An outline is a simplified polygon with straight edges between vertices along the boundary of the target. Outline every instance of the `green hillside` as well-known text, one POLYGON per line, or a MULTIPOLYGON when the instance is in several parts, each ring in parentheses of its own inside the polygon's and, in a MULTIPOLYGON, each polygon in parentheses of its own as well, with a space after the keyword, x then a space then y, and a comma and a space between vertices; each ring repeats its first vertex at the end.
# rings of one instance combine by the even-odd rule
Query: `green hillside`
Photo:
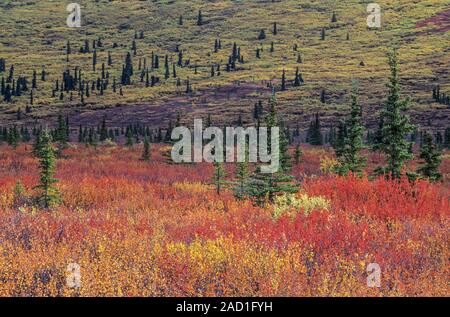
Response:
POLYGON ((368 1, 283 0, 189 1, 79 1, 82 7, 82 28, 76 29, 68 28, 66 6, 70 1, 5 0, 0 2, 0 58, 5 58, 5 71, 0 73, 0 77, 8 78, 10 66, 14 65, 14 82, 19 77, 26 77, 28 89, 8 102, 1 98, 0 125, 54 122, 53 118, 60 114, 68 114, 73 124, 98 123, 105 114, 111 127, 140 121, 153 126, 165 125, 180 111, 186 124, 194 117, 205 117, 210 114, 214 123, 222 124, 235 120, 241 115, 246 124, 252 124, 254 104, 260 99, 264 105, 274 85, 281 112, 290 125, 298 124, 305 129, 314 113, 318 112, 326 126, 337 121, 347 113, 352 79, 358 79, 366 124, 376 126, 377 112, 385 98, 388 68, 386 54, 392 44, 399 47, 401 77, 404 90, 413 100, 411 114, 414 122, 437 129, 444 129, 450 122, 450 107, 432 99, 433 88, 440 84, 440 91, 450 96, 450 1, 434 0, 376 1, 382 7, 382 29, 369 29, 366 24, 368 1), (64 71, 68 69, 73 74, 76 67, 81 70, 83 81, 91 92, 81 100, 78 84, 72 91, 55 90, 56 80, 61 85, 64 71), (122 68, 127 52, 131 52, 133 71, 130 85, 124 85, 120 94, 122 68), (226 70, 234 43, 241 54, 233 69, 226 70), (298 87, 292 86, 297 66, 304 82, 298 87), (37 72, 36 87, 33 91, 33 106, 30 99, 33 71, 37 72), (98 45, 99 38, 102 46, 96 47, 97 63, 93 71, 93 41, 98 45), (159 68, 151 68, 152 52, 159 57, 159 68), (161 79, 153 85, 146 83, 147 74, 161 79), (286 91, 281 91, 283 69, 286 73, 286 91), (89 44, 89 53, 79 53, 86 40, 89 44), (165 78, 165 58, 167 54, 169 78, 165 78), (214 52, 215 41, 220 39, 221 48, 214 52), (177 46, 184 56, 180 67, 177 46), (202 15, 202 25, 197 25, 199 9, 202 15), (67 62, 68 40, 72 49, 67 62), (133 39, 136 44, 136 55, 132 53, 133 39), (97 78, 105 88, 98 90, 97 78), (258 39, 262 29, 266 39, 258 39), (116 77, 116 92, 111 88, 116 77), (43 68, 46 74, 44 82, 41 77, 43 68), (113 63, 108 66, 108 53, 113 63), (333 12, 338 20, 332 23, 333 12), (278 31, 274 35, 274 22, 278 31), (102 62, 105 67, 102 79, 102 62), (175 64, 176 77, 172 76, 175 64), (326 36, 321 40, 323 29, 326 36), (193 91, 187 93, 188 85, 193 91))

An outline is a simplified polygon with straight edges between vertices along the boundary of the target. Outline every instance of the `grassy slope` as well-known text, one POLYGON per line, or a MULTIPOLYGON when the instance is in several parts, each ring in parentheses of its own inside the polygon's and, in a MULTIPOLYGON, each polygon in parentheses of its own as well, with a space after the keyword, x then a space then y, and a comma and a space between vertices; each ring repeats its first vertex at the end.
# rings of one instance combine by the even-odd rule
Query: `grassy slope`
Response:
MULTIPOLYGON (((38 82, 33 112, 24 119, 29 122, 64 112, 70 112, 74 123, 95 122, 106 113, 111 124, 141 120, 156 124, 168 119, 179 109, 192 116, 203 116, 208 112, 213 113, 213 120, 220 123, 234 119, 241 113, 249 123, 254 102, 270 93, 261 80, 280 80, 282 69, 286 69, 288 79, 293 79, 295 69, 298 65, 307 84, 278 94, 282 111, 292 124, 299 122, 305 127, 312 113, 320 111, 326 123, 335 122, 346 112, 348 101, 347 93, 353 78, 360 81, 362 99, 368 124, 375 124, 375 111, 384 100, 387 69, 385 54, 390 44, 395 43, 400 47, 402 76, 406 91, 412 93, 414 104, 411 113, 416 121, 425 124, 430 117, 435 129, 448 125, 450 112, 445 106, 432 103, 431 88, 439 82, 445 91, 450 92, 450 81, 446 72, 449 68, 449 32, 416 34, 428 28, 415 29, 416 23, 449 9, 449 1, 433 0, 416 1, 406 0, 395 1, 379 0, 383 13, 383 29, 370 31, 366 26, 366 4, 372 1, 311 1, 285 0, 273 3, 269 1, 82 1, 83 27, 77 30, 67 28, 65 24, 67 14, 64 1, 6 1, 0 5, 0 56, 7 59, 7 69, 11 63, 15 64, 16 73, 31 79, 33 69, 39 71, 43 65, 49 74, 47 83, 38 82), (98 52, 98 71, 102 62, 106 62, 107 50, 112 52, 114 64, 109 70, 112 76, 120 77, 121 66, 136 31, 145 30, 145 40, 137 40, 138 56, 134 58, 135 69, 139 57, 149 57, 152 50, 162 55, 167 53, 176 61, 175 45, 179 43, 192 63, 200 65, 197 76, 191 68, 178 69, 179 78, 192 80, 195 93, 189 97, 176 93, 175 80, 171 79, 158 87, 146 88, 140 83, 124 89, 123 97, 108 91, 104 97, 94 95, 87 99, 88 105, 80 107, 77 99, 61 101, 51 97, 51 87, 64 68, 80 66, 87 78, 96 79, 98 74, 91 71, 91 54, 73 54, 68 66, 65 59, 66 40, 71 40, 73 52, 77 52, 84 39, 103 38, 104 49, 98 52), (223 71, 220 77, 210 78, 210 64, 221 63, 223 69, 230 53, 233 41, 239 45, 246 61, 242 71, 227 73, 223 71), (329 98, 326 106, 319 103, 320 88, 326 88, 329 98), (214 39, 222 38, 223 48, 217 55, 213 53, 214 39), (198 8, 203 12, 205 25, 199 27, 195 25, 198 8), (304 62, 297 65, 296 54, 291 48, 297 43, 304 62), (257 36, 260 28, 266 29, 267 39, 259 42, 257 36), (254 51, 259 45, 264 47, 261 60, 257 60, 254 51), (278 22, 279 34, 275 37, 271 32, 272 22, 278 22), (323 27, 328 28, 326 41, 320 41, 320 32, 323 27), (331 25, 330 21, 333 10, 338 14, 338 22, 331 25), (275 41, 275 53, 269 53, 270 41, 275 41), (184 17, 184 26, 178 26, 178 18, 181 13, 184 17), (242 81, 241 87, 232 87, 235 80, 242 81), (111 49, 112 42, 118 42, 119 48, 111 49), (344 41, 348 31, 352 40, 344 41), (358 66, 362 60, 366 67, 358 66)), ((0 105, 0 124, 10 123, 15 120, 15 112, 18 107, 25 107, 29 97, 23 95, 13 103, 0 105)), ((160 67, 159 74, 163 78, 164 67, 160 67)))

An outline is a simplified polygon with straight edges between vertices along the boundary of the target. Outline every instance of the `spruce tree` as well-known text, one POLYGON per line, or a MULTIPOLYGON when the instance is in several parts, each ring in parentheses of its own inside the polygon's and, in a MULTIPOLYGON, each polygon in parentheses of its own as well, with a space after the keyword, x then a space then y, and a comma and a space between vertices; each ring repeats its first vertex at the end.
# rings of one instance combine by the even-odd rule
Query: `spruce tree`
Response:
POLYGON ((197 20, 197 26, 202 26, 203 24, 203 19, 202 12, 203 11, 199 10, 197 20))
POLYGON ((142 160, 147 161, 151 160, 150 159, 150 143, 147 135, 146 137, 145 135, 143 143, 143 147, 142 160))
POLYGON ((221 190, 223 182, 223 177, 225 176, 225 172, 223 167, 223 163, 221 162, 215 162, 213 163, 214 167, 214 171, 213 182, 216 189, 217 196, 218 195, 220 195, 221 190))
MULTIPOLYGON (((290 171, 290 159, 287 152, 288 148, 288 141, 285 133, 285 129, 280 127, 279 132, 279 153, 271 153, 275 158, 279 160, 279 166, 278 170, 271 173, 263 173, 259 165, 250 178, 247 191, 249 196, 253 198, 255 203, 262 206, 266 203, 272 203, 276 195, 283 193, 296 193, 298 190, 298 186, 294 181, 294 177, 288 174, 290 171)), ((275 94, 272 94, 270 101, 269 113, 265 119, 268 132, 268 151, 270 154, 271 144, 271 127, 277 127, 279 123, 276 110, 276 101, 275 94)))
POLYGON ((266 39, 266 37, 265 30, 263 29, 261 29, 258 36, 258 40, 262 40, 266 39))
POLYGON ((286 89, 286 77, 285 70, 283 69, 281 81, 281 91, 285 91, 286 89))
POLYGON ((130 147, 133 146, 134 143, 133 138, 132 132, 130 128, 127 128, 126 135, 125 134, 126 140, 125 145, 130 147))
POLYGON ((383 120, 383 126, 381 132, 381 143, 378 148, 386 155, 387 167, 378 167, 375 174, 384 174, 393 179, 399 179, 402 175, 402 170, 406 161, 411 159, 413 155, 409 152, 410 142, 406 140, 407 135, 414 130, 414 126, 410 124, 410 118, 401 112, 408 110, 410 101, 408 98, 403 100, 400 99, 400 80, 398 74, 398 63, 397 50, 394 48, 389 54, 389 63, 391 74, 389 78, 389 82, 387 86, 389 90, 387 101, 381 113, 381 117, 383 120))
POLYGON ((431 181, 439 181, 443 178, 439 171, 439 167, 442 161, 441 152, 434 143, 433 140, 432 135, 426 132, 424 133, 424 139, 420 154, 420 158, 424 161, 422 165, 418 168, 417 173, 430 180, 431 181))
POLYGON ((344 143, 343 152, 337 154, 340 164, 337 171, 340 174, 345 175, 349 172, 361 174, 364 167, 366 159, 359 154, 364 147, 363 144, 363 140, 364 128, 362 120, 362 108, 358 101, 356 84, 355 83, 351 97, 352 101, 350 116, 346 122, 347 129, 344 138, 344 143))
POLYGON ((54 186, 58 181, 54 176, 56 163, 55 158, 55 150, 52 144, 52 138, 48 130, 46 129, 41 132, 41 145, 37 155, 39 159, 40 177, 39 185, 34 188, 40 192, 37 198, 37 203, 44 208, 48 209, 58 205, 61 201, 58 189, 54 186))

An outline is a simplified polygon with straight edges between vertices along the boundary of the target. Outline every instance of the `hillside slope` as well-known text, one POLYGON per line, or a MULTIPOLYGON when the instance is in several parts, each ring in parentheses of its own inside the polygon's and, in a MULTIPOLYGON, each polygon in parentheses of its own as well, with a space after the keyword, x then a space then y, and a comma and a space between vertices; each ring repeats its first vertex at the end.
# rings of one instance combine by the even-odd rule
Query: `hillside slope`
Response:
POLYGON ((450 107, 433 101, 432 90, 437 85, 449 96, 450 42, 449 23, 450 1, 435 0, 415 1, 377 1, 382 9, 382 29, 369 29, 366 24, 366 5, 372 1, 300 1, 296 0, 268 1, 247 0, 243 1, 82 1, 82 28, 72 30, 66 26, 66 3, 61 1, 7 1, 0 3, 0 57, 5 59, 5 71, 0 73, 0 77, 8 78, 10 66, 14 64, 14 80, 21 76, 28 78, 28 90, 7 103, 2 100, 0 107, 0 125, 40 123, 52 123, 58 114, 70 114, 72 124, 97 124, 105 114, 109 125, 116 126, 137 122, 158 126, 165 125, 181 110, 185 122, 190 124, 193 117, 205 117, 211 113, 214 123, 221 124, 232 122, 241 114, 245 124, 252 124, 254 103, 261 99, 265 105, 273 86, 280 91, 282 72, 286 70, 287 90, 277 92, 281 112, 290 124, 306 128, 312 115, 318 111, 326 125, 338 122, 347 110, 352 79, 358 79, 367 126, 375 127, 377 118, 376 113, 384 100, 388 68, 385 55, 393 43, 400 48, 400 70, 405 92, 411 96, 413 103, 411 114, 415 122, 432 129, 444 129, 450 122, 450 107), (72 75, 77 66, 87 87, 95 89, 81 100, 78 86, 71 92, 53 92, 57 80, 61 86, 63 70, 70 70, 72 75), (125 55, 131 51, 136 34, 136 55, 132 54, 133 73, 130 85, 123 86, 121 96, 119 87, 125 55), (232 52, 234 42, 243 60, 228 72, 225 67, 232 52), (33 105, 30 106, 30 93, 33 71, 37 72, 37 87, 33 91, 33 105), (304 81, 300 87, 292 87, 297 66, 304 81), (93 42, 101 39, 102 47, 96 47, 97 65, 93 71, 93 42), (99 80, 108 86, 101 93, 97 81, 102 76, 102 62, 108 77, 99 80), (152 87, 146 87, 147 69, 149 75, 161 80, 152 87), (151 54, 159 56, 159 68, 151 68, 151 54), (90 53, 79 53, 86 39, 90 45, 90 53), (165 58, 167 54, 169 78, 165 79, 165 58), (214 42, 220 38, 221 48, 214 52, 214 42), (177 45, 182 52, 183 59, 180 67, 177 45), (202 25, 197 25, 199 9, 202 14, 202 25), (116 93, 112 91, 113 77, 117 80, 116 93), (68 62, 66 53, 68 40, 71 48, 68 62), (187 80, 194 91, 186 94, 187 80), (263 28, 266 39, 257 39, 263 28), (46 81, 41 80, 42 68, 46 74, 46 81), (320 97, 322 90, 326 95, 322 103, 320 97), (325 39, 321 40, 321 31, 325 29, 325 39), (334 11, 337 22, 331 22, 334 11), (272 31, 277 23, 277 35, 272 31), (108 66, 108 53, 112 62, 108 66), (17 110, 23 112, 18 119, 17 110))

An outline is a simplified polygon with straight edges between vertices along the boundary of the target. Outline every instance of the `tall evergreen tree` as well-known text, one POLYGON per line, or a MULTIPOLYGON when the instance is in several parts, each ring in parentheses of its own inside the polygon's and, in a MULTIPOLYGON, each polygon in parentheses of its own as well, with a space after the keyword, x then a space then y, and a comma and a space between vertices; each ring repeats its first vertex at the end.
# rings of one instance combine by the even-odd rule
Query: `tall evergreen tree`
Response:
POLYGON ((223 167, 223 163, 221 162, 215 162, 213 163, 214 167, 214 171, 213 182, 215 186, 217 195, 220 195, 223 182, 223 177, 225 176, 225 172, 223 167))
POLYGON ((410 118, 402 113, 409 108, 409 99, 400 100, 400 80, 398 74, 398 61, 397 50, 394 48, 389 54, 389 63, 391 74, 389 78, 389 82, 387 86, 389 90, 387 101, 381 113, 381 117, 383 120, 383 126, 381 132, 382 141, 379 148, 386 156, 387 166, 378 168, 375 174, 384 174, 393 179, 399 179, 402 175, 402 170, 406 161, 412 159, 412 154, 409 150, 410 146, 410 142, 406 140, 407 135, 414 130, 414 126, 410 124, 410 118))
POLYGON ((37 197, 37 201, 43 208, 48 209, 58 205, 61 201, 58 189, 54 186, 58 181, 54 176, 56 164, 55 157, 55 150, 52 144, 52 138, 48 130, 46 129, 41 132, 41 143, 39 151, 37 155, 39 159, 40 176, 39 185, 34 188, 40 191, 37 197))
MULTIPOLYGON (((247 191, 249 196, 253 198, 256 204, 263 205, 268 202, 272 203, 276 195, 283 193, 294 193, 298 191, 298 185, 294 182, 294 178, 288 174, 290 170, 290 159, 287 152, 288 146, 288 141, 285 134, 286 130, 283 128, 279 127, 279 153, 271 153, 274 156, 279 160, 279 166, 278 170, 271 173, 263 173, 260 165, 250 178, 247 191)), ((269 112, 265 120, 268 131, 268 151, 270 154, 271 143, 271 127, 278 127, 279 123, 276 110, 276 101, 275 94, 273 94, 270 100, 269 112)))
POLYGON ((363 143, 364 126, 362 120, 362 108, 358 101, 356 84, 354 84, 353 91, 351 97, 352 101, 350 115, 346 123, 347 130, 344 139, 343 153, 339 153, 338 157, 340 162, 340 165, 337 172, 344 175, 351 171, 351 172, 361 174, 365 164, 365 158, 360 155, 360 151, 364 148, 363 143))
POLYGON ((145 135, 143 143, 143 147, 142 160, 147 161, 151 160, 150 159, 150 143, 147 135, 146 137, 145 135))

